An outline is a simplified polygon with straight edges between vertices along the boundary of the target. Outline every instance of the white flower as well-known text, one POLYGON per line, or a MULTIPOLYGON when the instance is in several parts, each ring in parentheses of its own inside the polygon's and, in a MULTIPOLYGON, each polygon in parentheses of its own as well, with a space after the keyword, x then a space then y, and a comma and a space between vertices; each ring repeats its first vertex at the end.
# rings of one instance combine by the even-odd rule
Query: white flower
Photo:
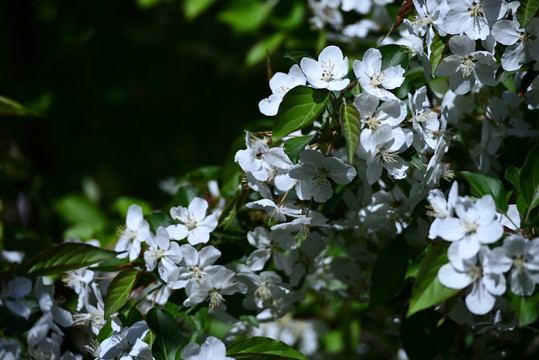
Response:
POLYGON ((465 34, 469 39, 476 40, 478 39, 485 40, 490 33, 490 27, 494 22, 502 17, 506 9, 505 1, 493 0, 446 0, 450 10, 446 14, 445 18, 437 25, 449 34, 465 34))
POLYGON ((192 246, 188 244, 184 244, 180 248, 183 258, 179 267, 177 267, 170 272, 166 281, 169 287, 173 289, 178 289, 186 287, 190 282, 198 282, 206 276, 208 271, 215 267, 214 262, 221 256, 221 252, 212 246, 207 246, 203 248, 199 252, 192 246))
POLYGON ((301 215, 301 209, 294 207, 288 207, 287 204, 282 201, 277 204, 273 201, 269 199, 263 199, 256 201, 245 204, 246 207, 252 209, 258 209, 265 210, 269 219, 273 219, 279 221, 286 221, 286 216, 296 217, 301 215))
POLYGON ((485 51, 475 51, 475 41, 464 35, 454 36, 449 40, 449 48, 453 54, 443 59, 438 66, 435 73, 438 76, 449 76, 449 83, 451 91, 458 95, 462 95, 470 91, 476 82, 486 85, 493 86, 497 84, 494 78, 497 68, 496 61, 493 55, 485 51))
POLYGON ((518 235, 511 235, 504 240, 503 248, 505 249, 513 267, 510 273, 510 284, 511 290, 515 295, 522 296, 530 296, 534 293, 535 286, 539 281, 539 238, 536 238, 531 241, 518 235))
POLYGON ((235 281, 235 275, 234 271, 229 270, 222 266, 218 265, 206 271, 206 276, 198 282, 189 282, 186 287, 186 293, 188 297, 183 304, 185 306, 194 306, 209 298, 210 307, 213 308, 217 307, 223 303, 224 299, 223 295, 231 295, 238 292, 245 293, 247 289, 245 284, 235 281))
POLYGON ((256 248, 249 256, 246 262, 247 266, 253 271, 257 271, 262 270, 266 262, 271 256, 280 254, 279 249, 291 250, 296 244, 296 239, 286 231, 270 231, 263 227, 257 227, 252 231, 248 232, 247 237, 249 244, 256 248))
POLYGON ((93 291, 94 296, 96 300, 96 307, 87 302, 85 305, 86 313, 80 313, 78 312, 73 315, 74 323, 75 326, 80 325, 91 325, 92 330, 95 335, 99 334, 100 331, 106 322, 104 318, 104 302, 101 293, 97 284, 92 282, 91 287, 93 291))
POLYGON ((114 331, 112 336, 106 339, 101 343, 99 355, 101 359, 113 359, 120 355, 119 360, 128 360, 135 359, 140 360, 153 359, 149 345, 141 340, 148 334, 149 329, 145 321, 142 320, 135 323, 130 327, 125 327, 118 331, 114 331))
POLYGON ((305 57, 301 60, 300 65, 309 83, 315 88, 322 89, 327 88, 328 90, 335 91, 343 90, 349 83, 349 79, 343 78, 349 73, 349 65, 347 57, 343 59, 343 52, 336 46, 328 46, 319 54, 318 61, 305 57))
POLYGON ((347 184, 355 177, 357 173, 355 169, 338 158, 330 157, 325 157, 321 152, 309 149, 300 152, 300 163, 292 167, 290 171, 290 176, 295 179, 299 180, 296 186, 296 191, 300 200, 308 200, 312 198, 318 202, 325 202, 332 196, 333 192, 332 187, 327 177, 332 178, 337 184, 347 184))
POLYGON ((429 215, 437 217, 436 218, 431 225, 429 232, 429 238, 434 240, 437 236, 441 236, 440 232, 438 228, 440 223, 443 219, 448 218, 453 216, 454 208, 456 204, 458 196, 458 184, 455 180, 449 192, 447 202, 442 192, 438 189, 434 189, 429 192, 428 199, 430 203, 433 210, 429 215))
POLYGON ((383 102, 379 105, 380 101, 378 97, 365 93, 361 93, 354 101, 354 105, 358 108, 360 115, 360 120, 362 127, 367 127, 374 130, 383 125, 389 125, 392 127, 399 125, 405 118, 407 114, 406 104, 399 100, 392 100, 383 102))
MULTIPOLYGON (((380 25, 376 22, 369 19, 363 19, 358 22, 347 26, 343 30, 343 34, 348 37, 353 38, 362 38, 366 37, 368 33, 372 30, 380 30, 380 25)), ((370 0, 365 1, 370 3, 370 0)))
POLYGON ((404 132, 401 128, 393 128, 388 125, 383 125, 375 130, 367 129, 363 129, 360 135, 360 143, 356 152, 359 157, 367 161, 367 180, 370 186, 377 181, 381 176, 382 168, 385 168, 394 179, 402 179, 406 177, 406 171, 408 168, 404 161, 398 154, 405 149, 411 144, 412 137, 411 131, 404 132))
POLYGON ((209 205, 208 205, 207 201, 201 198, 194 198, 186 209, 180 206, 171 208, 170 213, 171 217, 182 222, 181 224, 171 225, 166 228, 171 238, 177 240, 181 240, 187 237, 188 242, 193 245, 209 242, 210 234, 216 227, 218 223, 218 220, 215 214, 205 216, 209 205))
POLYGON ((120 252, 117 256, 119 258, 124 258, 128 256, 130 261, 134 261, 139 256, 141 249, 141 243, 146 241, 150 236, 150 230, 148 222, 143 217, 142 207, 136 205, 131 205, 128 209, 126 220, 126 227, 121 230, 121 236, 115 247, 115 251, 120 252))
POLYGON ((298 86, 306 84, 306 78, 302 71, 298 65, 293 65, 287 74, 280 72, 274 74, 269 83, 270 88, 273 94, 267 98, 260 101, 259 104, 259 109, 262 114, 269 116, 275 116, 278 112, 279 106, 282 101, 285 94, 291 89, 298 86))
POLYGON ((234 360, 234 358, 226 356, 226 347, 220 340, 213 336, 209 336, 201 346, 195 343, 188 343, 183 350, 183 360, 234 360))
POLYGON ((16 315, 20 316, 26 319, 28 319, 32 311, 25 305, 16 300, 23 298, 31 292, 32 288, 32 283, 30 279, 23 277, 16 277, 8 282, 7 284, 2 284, 0 291, 0 305, 4 305, 16 315))
POLYGON ((381 100, 394 100, 398 98, 388 90, 394 89, 402 85, 404 78, 404 69, 399 65, 390 67, 382 71, 382 56, 380 51, 374 48, 370 48, 365 53, 362 61, 356 59, 353 64, 353 70, 363 90, 368 93, 377 97, 381 100))
POLYGON ((530 61, 533 59, 539 62, 539 19, 533 17, 526 29, 522 29, 514 17, 513 21, 507 20, 501 20, 495 23, 492 29, 492 36, 501 44, 508 46, 501 58, 502 67, 508 71, 513 71, 519 69, 521 65, 530 61))
POLYGON ((437 134, 440 129, 440 124, 437 113, 431 110, 429 100, 428 100, 425 86, 419 88, 413 96, 410 94, 408 95, 409 101, 409 105, 412 117, 412 124, 413 128, 422 140, 432 149, 436 148, 438 138, 437 134))
POLYGON ((166 280, 169 274, 182 259, 182 254, 178 243, 170 241, 168 232, 165 228, 159 227, 156 232, 156 236, 151 236, 147 241, 149 248, 145 251, 144 255, 147 271, 153 271, 158 262, 159 263, 158 270, 161 279, 166 280))
POLYGON ((80 311, 85 304, 86 304, 88 300, 89 288, 89 283, 93 280, 94 272, 85 268, 72 271, 65 274, 62 280, 66 285, 74 290, 79 296, 76 310, 80 311))

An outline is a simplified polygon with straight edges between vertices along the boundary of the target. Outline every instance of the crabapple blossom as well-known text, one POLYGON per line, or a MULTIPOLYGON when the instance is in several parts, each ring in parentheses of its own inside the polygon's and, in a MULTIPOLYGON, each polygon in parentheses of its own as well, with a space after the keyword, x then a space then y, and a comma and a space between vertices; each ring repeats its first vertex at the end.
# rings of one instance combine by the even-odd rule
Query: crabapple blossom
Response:
POLYGON ((347 184, 356 176, 357 172, 353 167, 334 157, 326 157, 319 151, 307 149, 300 153, 300 163, 293 166, 290 170, 290 176, 295 179, 299 180, 296 186, 296 191, 300 200, 308 200, 312 198, 318 202, 325 202, 332 196, 333 192, 331 184, 328 179, 328 177, 332 179, 338 184, 347 184))
POLYGON ((277 256, 280 252, 279 249, 289 250, 295 246, 296 242, 295 238, 286 231, 278 230, 270 231, 263 227, 257 227, 252 231, 248 232, 247 237, 249 244, 256 248, 247 258, 246 264, 249 269, 253 271, 257 271, 262 270, 268 259, 273 255, 277 256))
POLYGON ((362 60, 355 60, 353 64, 353 70, 363 90, 368 93, 382 100, 397 100, 396 96, 388 90, 398 88, 404 81, 403 75, 405 71, 400 65, 388 67, 382 71, 382 56, 380 51, 374 48, 370 48, 365 53, 362 60))
POLYGON ((188 242, 192 245, 209 242, 210 237, 210 233, 216 228, 218 220, 215 214, 205 216, 209 205, 208 205, 207 201, 201 198, 194 198, 187 208, 179 206, 171 208, 170 214, 173 219, 179 220, 182 224, 169 225, 166 229, 171 238, 177 240, 181 240, 187 237, 188 242))
POLYGON ((213 336, 209 336, 201 346, 195 343, 190 343, 183 348, 182 359, 187 360, 234 360, 234 358, 226 356, 226 347, 220 340, 213 336))
POLYGON ((513 71, 519 69, 523 64, 532 60, 539 61, 539 19, 533 17, 526 29, 521 29, 519 24, 514 17, 513 21, 507 20, 501 20, 495 23, 492 28, 492 36, 500 43, 507 46, 501 60, 502 68, 508 71, 513 71))
POLYGON ((448 195, 447 200, 443 194, 439 189, 434 189, 429 192, 428 199, 430 203, 432 208, 432 212, 430 212, 430 215, 436 217, 432 223, 430 227, 429 234, 429 239, 434 239, 439 236, 441 236, 440 232, 438 229, 439 225, 442 220, 453 216, 454 210, 458 197, 458 183, 455 181, 451 187, 448 195))
POLYGON ((192 246, 188 244, 183 244, 180 248, 182 256, 182 260, 179 267, 172 269, 165 280, 171 289, 178 289, 186 287, 190 282, 198 282, 206 276, 208 271, 214 268, 214 262, 221 256, 221 252, 212 246, 207 246, 198 251, 192 246))
POLYGON ((269 84, 272 94, 268 98, 264 99, 259 102, 259 109, 262 114, 269 116, 273 116, 277 114, 279 106, 282 101, 285 94, 291 89, 297 86, 304 85, 306 84, 306 78, 302 71, 298 65, 293 65, 287 74, 280 72, 275 73, 269 82, 269 84))
POLYGON ((359 110, 360 116, 360 120, 362 127, 367 127, 374 130, 383 125, 389 125, 393 127, 397 126, 405 119, 407 112, 405 103, 399 100, 395 100, 385 101, 380 104, 380 100, 375 96, 366 93, 362 93, 354 99, 354 104, 359 110))
POLYGON ((347 56, 343 60, 343 52, 336 46, 328 46, 322 50, 318 57, 318 61, 306 57, 302 58, 300 65, 310 85, 318 89, 326 89, 333 91, 340 91, 347 87, 350 81, 349 79, 345 78, 349 71, 349 64, 347 56))
POLYGON ((126 220, 126 227, 120 230, 121 236, 115 247, 115 251, 120 252, 117 256, 120 258, 124 258, 128 256, 130 261, 134 261, 139 256, 141 249, 141 243, 146 241, 150 236, 150 230, 148 222, 143 217, 142 207, 133 204, 128 209, 126 220))
POLYGON ((156 236, 152 235, 147 241, 149 248, 144 253, 144 258, 146 265, 147 271, 153 271, 158 262, 158 271, 161 278, 166 280, 171 272, 182 259, 182 255, 179 244, 170 240, 168 232, 164 227, 159 227, 156 232, 156 236))
POLYGON ((440 129, 440 123, 438 119, 438 114, 431 109, 429 100, 428 100, 425 86, 419 88, 413 96, 408 94, 410 111, 412 116, 412 127, 419 136, 430 148, 435 149, 438 137, 437 134, 440 129))
POLYGON ((32 284, 31 280, 25 277, 16 277, 0 287, 0 304, 5 306, 15 314, 24 318, 28 319, 31 313, 30 308, 17 300, 17 299, 21 299, 30 293, 32 289, 32 284))
POLYGON ((536 238, 531 241, 519 235, 511 235, 504 239, 503 247, 509 259, 512 269, 509 275, 511 291, 516 295, 523 296, 531 296, 535 290, 535 285, 539 283, 539 238, 536 238))
POLYGON ((496 61, 493 55, 486 51, 475 51, 475 41, 464 35, 454 36, 449 40, 449 47, 453 55, 448 56, 442 60, 436 69, 435 75, 440 76, 449 76, 449 84, 450 88, 455 94, 460 95, 468 93, 477 82, 484 85, 494 86, 496 83, 494 76, 497 70, 496 61))
POLYGON ((442 21, 438 23, 438 27, 449 34, 465 34, 469 39, 474 40, 480 39, 485 40, 490 33, 490 27, 495 21, 499 19, 505 14, 507 6, 504 1, 486 0, 447 0, 449 9, 442 21))
POLYGON ((108 338, 103 341, 100 346, 99 357, 104 360, 110 359, 114 359, 119 356, 119 360, 132 360, 137 359, 144 360, 148 360, 152 359, 151 349, 148 344, 141 340, 148 334, 149 329, 145 321, 142 320, 134 323, 131 327, 113 328, 114 331, 111 337, 108 338))

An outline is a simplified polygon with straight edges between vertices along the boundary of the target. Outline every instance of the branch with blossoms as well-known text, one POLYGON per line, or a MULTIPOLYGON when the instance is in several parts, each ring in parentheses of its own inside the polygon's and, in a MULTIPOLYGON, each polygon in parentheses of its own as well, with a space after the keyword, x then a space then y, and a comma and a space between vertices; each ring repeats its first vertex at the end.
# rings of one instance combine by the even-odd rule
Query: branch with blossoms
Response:
MULTIPOLYGON (((0 305, 5 314, 1 351, 12 356, 82 358, 71 351, 84 347, 98 359, 292 359, 351 358, 364 353, 429 358, 451 354, 463 347, 463 337, 510 340, 504 334, 536 326, 539 274, 539 156, 537 112, 539 101, 537 2, 521 2, 449 0, 445 1, 413 1, 414 15, 410 6, 401 7, 402 32, 397 41, 385 36, 383 45, 368 48, 356 59, 348 58, 335 44, 323 48, 317 57, 286 55, 297 62, 286 72, 276 72, 268 82, 272 94, 258 103, 261 114, 274 118, 272 130, 245 133, 244 146, 234 153, 234 164, 178 181, 174 205, 164 212, 146 212, 136 204, 129 206, 113 252, 98 243, 66 242, 42 251, 3 277, 0 305), (66 351, 66 328, 77 327, 89 340, 66 351), (55 285, 73 295, 64 308, 55 296, 55 285), (414 338, 419 334, 431 343, 418 345, 414 338), (335 352, 333 347, 336 331, 341 343, 335 352)), ((370 22, 342 28, 338 14, 354 10, 365 15, 363 2, 343 1, 310 1, 316 27, 330 26, 348 36, 354 31, 370 31, 370 22)), ((494 351, 520 357, 523 350, 500 342, 492 347, 469 346, 465 351, 494 351)), ((373 12, 385 6, 375 1, 373 12)))

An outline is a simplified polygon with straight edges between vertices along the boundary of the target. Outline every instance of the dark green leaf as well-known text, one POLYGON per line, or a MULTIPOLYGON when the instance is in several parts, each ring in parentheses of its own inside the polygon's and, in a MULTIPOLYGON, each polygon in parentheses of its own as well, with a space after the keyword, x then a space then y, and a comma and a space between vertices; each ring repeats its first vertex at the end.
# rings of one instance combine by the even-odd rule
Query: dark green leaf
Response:
POLYGON ((519 193, 521 193, 520 186, 520 173, 521 169, 513 165, 510 165, 507 169, 505 173, 505 179, 511 183, 514 187, 515 190, 519 193))
POLYGON ((324 90, 315 89, 305 86, 298 86, 289 91, 284 97, 283 101, 280 105, 279 111, 276 117, 276 123, 273 130, 272 138, 273 142, 277 142, 285 136, 294 131, 299 130, 313 123, 316 119, 324 110, 326 104, 330 97, 330 91, 323 89, 324 90))
POLYGON ((302 58, 306 57, 309 58, 313 58, 313 57, 310 53, 303 51, 289 51, 284 54, 284 58, 288 58, 294 61, 295 63, 300 64, 302 58))
POLYGON ((372 273, 371 298, 370 306, 381 304, 388 301, 401 291, 403 287, 409 259, 413 251, 411 247, 407 245, 403 237, 398 237, 387 244, 385 248, 380 253, 374 265, 372 273))
POLYGON ((428 308, 444 300, 457 294, 460 290, 449 289, 443 286, 439 281, 437 276, 439 268, 448 262, 447 253, 447 244, 444 242, 437 242, 432 247, 422 261, 418 272, 416 281, 412 289, 412 293, 408 310, 406 317, 409 317, 417 312, 428 308))
POLYGON ((492 195, 495 201, 497 208, 504 213, 507 212, 508 207, 505 189, 501 181, 495 178, 486 175, 468 172, 469 171, 460 171, 458 174, 463 176, 470 186, 471 191, 473 196, 481 197, 488 194, 492 195))
POLYGON ((285 152, 293 163, 297 163, 298 159, 299 159, 299 155, 311 141, 315 135, 309 135, 305 136, 292 138, 284 142, 284 150, 285 152))
POLYGON ((285 343, 273 339, 262 337, 254 337, 236 342, 227 347, 227 356, 229 356, 239 360, 308 360, 305 356, 285 343))
POLYGON ((533 323, 537 318, 539 314, 539 292, 530 297, 522 297, 512 294, 510 291, 509 293, 511 305, 517 314, 519 319, 519 326, 524 326, 533 323))
POLYGON ((66 272, 84 267, 106 260, 111 259, 116 257, 116 253, 108 250, 81 243, 63 243, 48 248, 35 256, 29 262, 25 267, 27 269, 27 276, 51 275, 58 274, 62 274, 66 272))
POLYGON ((445 43, 439 39, 441 38, 437 32, 432 40, 432 41, 430 49, 431 51, 430 61, 431 67, 431 74, 434 75, 434 73, 437 67, 443 56, 444 51, 445 47, 445 43))
POLYGON ((522 167, 520 173, 520 185, 521 193, 528 207, 528 212, 534 209, 539 203, 539 144, 536 144, 527 155, 525 164, 522 167))
POLYGON ((161 308, 152 308, 147 315, 147 322, 149 327, 155 335, 155 340, 152 346, 152 354, 156 360, 175 360, 177 352, 183 340, 181 329, 169 312, 161 308))
POLYGON ((406 70, 408 66, 409 58, 409 54, 405 48, 399 45, 391 44, 378 47, 382 55, 382 71, 390 67, 399 65, 406 70))
POLYGON ((191 186, 181 186, 178 190, 175 195, 176 200, 178 200, 180 206, 187 207, 188 207, 192 200, 197 197, 201 197, 203 196, 202 192, 198 189, 191 186))
POLYGON ((13 100, 6 97, 0 96, 0 116, 40 116, 40 115, 26 108, 20 104, 13 100))
POLYGON ((140 270, 134 269, 126 269, 117 274, 115 278, 111 282, 108 287, 104 301, 105 305, 104 315, 106 319, 111 315, 119 311, 121 308, 127 301, 140 270))
POLYGON ((520 5, 517 11, 517 18, 521 28, 525 28, 530 22, 536 14, 539 7, 539 0, 521 0, 520 5))
POLYGON ((359 143, 360 130, 360 116, 359 111, 355 105, 349 104, 342 104, 340 111, 340 119, 342 131, 347 143, 347 151, 349 163, 352 163, 354 155, 359 143))

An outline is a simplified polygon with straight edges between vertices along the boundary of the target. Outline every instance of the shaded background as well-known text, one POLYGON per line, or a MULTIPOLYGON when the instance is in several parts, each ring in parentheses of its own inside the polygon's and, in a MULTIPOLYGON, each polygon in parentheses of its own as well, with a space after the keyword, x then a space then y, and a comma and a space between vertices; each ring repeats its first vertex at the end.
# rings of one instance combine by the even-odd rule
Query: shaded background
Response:
MULTIPOLYGON (((0 3, 0 37, 4 50, 0 60, 0 94, 16 100, 31 109, 45 115, 41 118, 3 118, 3 142, 15 140, 26 157, 27 168, 42 175, 43 183, 42 189, 50 198, 80 189, 82 177, 90 176, 101 188, 103 198, 111 200, 120 195, 138 196, 147 200, 160 196, 157 181, 169 176, 178 176, 193 168, 210 164, 222 164, 234 138, 241 134, 247 123, 262 117, 258 111, 257 102, 270 94, 266 79, 266 67, 263 61, 249 67, 244 65, 245 55, 256 40, 264 36, 263 28, 248 34, 240 33, 215 18, 222 9, 218 1, 205 13, 190 22, 186 20, 180 2, 165 2, 145 9, 132 0, 94 1, 11 0, 0 3)), ((275 56, 279 71, 286 71, 281 53, 278 49, 275 56)))

